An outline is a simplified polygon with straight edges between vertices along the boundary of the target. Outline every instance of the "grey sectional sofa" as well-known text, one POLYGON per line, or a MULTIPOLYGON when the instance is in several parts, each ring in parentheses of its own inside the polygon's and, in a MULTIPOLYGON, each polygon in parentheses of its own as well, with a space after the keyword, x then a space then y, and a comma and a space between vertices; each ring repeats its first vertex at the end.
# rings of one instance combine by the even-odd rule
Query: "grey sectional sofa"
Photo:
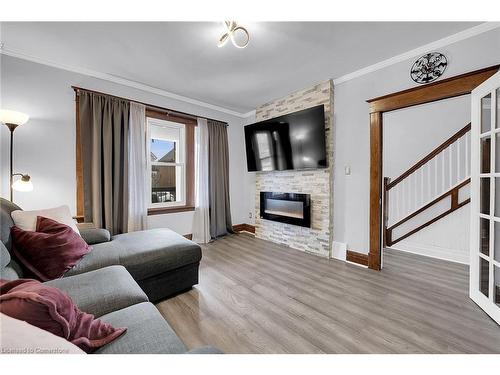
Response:
MULTIPOLYGON (((45 283, 66 292, 81 310, 92 314, 116 327, 122 326, 129 328, 125 334, 96 352, 105 354, 112 353, 128 354, 153 353, 173 354, 178 353, 221 353, 216 349, 209 346, 188 351, 184 345, 156 308, 150 301, 157 301, 186 290, 198 282, 198 266, 201 259, 201 250, 198 245, 167 229, 156 229, 110 237, 108 231, 98 230, 85 230, 81 232, 82 236, 94 249, 61 279, 52 280, 45 283)), ((5 199, 0 199, 0 278, 11 280, 23 277, 23 271, 11 254, 10 229, 13 223, 9 212, 20 208, 5 199)))

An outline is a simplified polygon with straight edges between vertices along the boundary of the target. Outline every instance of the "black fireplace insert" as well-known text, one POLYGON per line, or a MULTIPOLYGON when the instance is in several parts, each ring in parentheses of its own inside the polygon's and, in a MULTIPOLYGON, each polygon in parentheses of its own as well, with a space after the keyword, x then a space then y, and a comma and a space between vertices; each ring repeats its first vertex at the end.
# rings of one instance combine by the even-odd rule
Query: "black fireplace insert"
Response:
POLYGON ((270 192, 260 192, 260 217, 264 219, 310 228, 311 224, 311 212, 310 195, 308 194, 294 193, 270 192))

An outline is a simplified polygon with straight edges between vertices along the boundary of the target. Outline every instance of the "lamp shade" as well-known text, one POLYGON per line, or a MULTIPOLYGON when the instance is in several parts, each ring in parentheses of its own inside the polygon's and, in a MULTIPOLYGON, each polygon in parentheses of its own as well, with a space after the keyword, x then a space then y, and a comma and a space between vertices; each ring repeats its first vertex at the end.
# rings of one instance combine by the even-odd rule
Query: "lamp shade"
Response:
POLYGON ((26 192, 32 191, 33 189, 33 185, 29 175, 23 175, 20 179, 16 180, 12 185, 12 188, 17 191, 26 192))
POLYGON ((29 115, 20 112, 9 110, 4 109, 0 109, 0 122, 7 124, 23 125, 24 124, 29 120, 29 115))

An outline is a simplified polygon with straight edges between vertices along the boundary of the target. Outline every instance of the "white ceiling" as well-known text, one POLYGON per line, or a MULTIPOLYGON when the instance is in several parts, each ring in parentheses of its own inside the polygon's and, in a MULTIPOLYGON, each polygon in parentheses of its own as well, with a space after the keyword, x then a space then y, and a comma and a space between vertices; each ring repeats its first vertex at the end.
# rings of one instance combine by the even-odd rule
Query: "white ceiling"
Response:
POLYGON ((222 32, 222 24, 213 22, 115 23, 49 23, 2 23, 2 38, 5 48, 20 51, 28 55, 65 65, 102 72, 165 90, 180 95, 243 113, 253 110, 257 106, 272 99, 330 78, 335 78, 477 25, 469 22, 350 22, 273 22, 245 23, 251 38, 249 46, 244 49, 236 49, 229 43, 221 49, 215 45, 222 32))

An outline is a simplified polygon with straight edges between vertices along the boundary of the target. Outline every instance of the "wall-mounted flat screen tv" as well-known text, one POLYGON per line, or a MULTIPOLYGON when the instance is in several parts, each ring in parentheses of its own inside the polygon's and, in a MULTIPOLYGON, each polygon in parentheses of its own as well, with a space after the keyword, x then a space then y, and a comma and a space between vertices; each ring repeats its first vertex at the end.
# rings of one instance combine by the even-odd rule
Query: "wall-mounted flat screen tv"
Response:
POLYGON ((264 171, 297 170, 327 168, 327 163, 325 133, 325 121, 324 104, 253 124, 244 127, 248 171, 264 171))

